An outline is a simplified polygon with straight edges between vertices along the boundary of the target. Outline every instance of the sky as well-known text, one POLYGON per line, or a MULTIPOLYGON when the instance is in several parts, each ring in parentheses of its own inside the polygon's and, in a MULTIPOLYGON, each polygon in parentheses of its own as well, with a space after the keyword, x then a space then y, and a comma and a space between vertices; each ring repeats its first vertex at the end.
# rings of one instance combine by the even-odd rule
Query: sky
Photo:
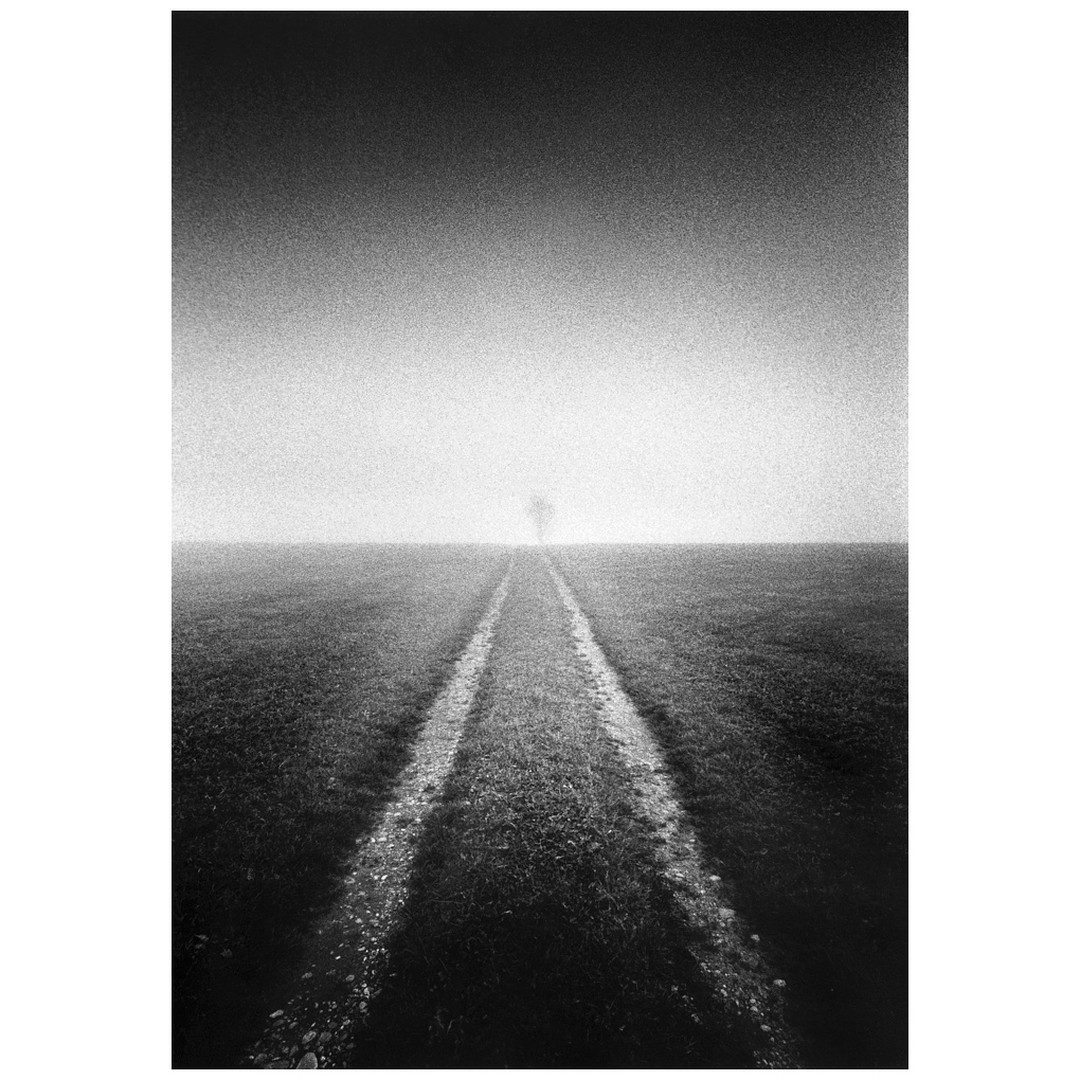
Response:
POLYGON ((174 538, 183 541, 528 541, 528 499, 539 492, 555 507, 549 538, 556 542, 748 542, 901 541, 907 539, 906 14, 896 13, 523 14, 190 13, 173 13, 173 292, 174 538))

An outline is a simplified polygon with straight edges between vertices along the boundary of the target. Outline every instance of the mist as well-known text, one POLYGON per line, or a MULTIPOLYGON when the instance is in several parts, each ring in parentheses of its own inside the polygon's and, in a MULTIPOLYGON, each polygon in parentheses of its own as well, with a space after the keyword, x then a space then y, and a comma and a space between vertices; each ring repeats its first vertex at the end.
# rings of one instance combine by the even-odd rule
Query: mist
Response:
POLYGON ((248 15, 180 12, 174 22, 174 535, 178 540, 531 541, 528 498, 542 490, 558 510, 547 534, 552 542, 894 541, 906 539, 906 23, 902 14, 711 16, 248 15))

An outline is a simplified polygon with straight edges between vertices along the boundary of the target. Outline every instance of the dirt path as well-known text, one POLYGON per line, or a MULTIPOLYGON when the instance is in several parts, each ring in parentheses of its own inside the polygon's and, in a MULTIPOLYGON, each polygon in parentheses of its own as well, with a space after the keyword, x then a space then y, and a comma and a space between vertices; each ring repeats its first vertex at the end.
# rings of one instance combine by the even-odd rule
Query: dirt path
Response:
POLYGON ((439 796, 450 769, 491 645, 494 631, 513 570, 512 564, 448 681, 430 709, 409 766, 404 771, 379 825, 369 837, 358 840, 340 903, 313 930, 294 992, 270 1017, 267 1030, 246 1058, 254 1066, 273 1068, 325 1068, 345 1065, 351 1051, 354 1027, 362 1020, 377 989, 385 957, 384 942, 406 897, 408 877, 424 817, 439 796))
POLYGON ((546 555, 525 552, 508 571, 449 682, 431 708, 415 752, 377 829, 358 844, 338 906, 315 927, 295 985, 246 1062, 269 1068, 326 1068, 360 1064, 433 1065, 723 1063, 725 1053, 761 1067, 785 1067, 795 1062, 782 1018, 782 983, 772 979, 750 936, 726 901, 721 879, 708 872, 650 729, 623 692, 572 593, 546 555), (429 810, 441 800, 437 829, 424 829, 429 810), (409 889, 418 851, 421 887, 409 889))
POLYGON ((754 1052, 757 1064, 764 1067, 788 1067, 795 1063, 791 1040, 783 1021, 783 981, 770 979, 750 933, 743 927, 726 898, 721 877, 705 872, 701 846, 681 807, 660 750, 648 726, 626 694, 596 640, 587 619, 561 575, 549 558, 546 565, 569 615, 576 648, 590 673, 593 693, 602 723, 630 768, 640 811, 653 827, 659 864, 668 882, 680 914, 695 931, 699 942, 693 949, 698 964, 720 1000, 733 1011, 749 1016, 767 1037, 767 1044, 754 1052))

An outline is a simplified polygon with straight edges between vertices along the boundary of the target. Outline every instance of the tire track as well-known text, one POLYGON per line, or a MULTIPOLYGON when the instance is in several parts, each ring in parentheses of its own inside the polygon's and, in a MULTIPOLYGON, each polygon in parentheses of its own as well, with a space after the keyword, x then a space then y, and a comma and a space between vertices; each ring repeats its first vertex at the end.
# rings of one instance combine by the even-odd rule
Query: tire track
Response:
POLYGON ((592 677, 592 692, 603 725, 629 766, 640 811, 655 831, 659 868, 671 887, 677 908, 700 942, 690 948, 715 997, 717 1007, 735 1012, 761 1033, 754 1057, 759 1067, 786 1068, 796 1065, 793 1041, 783 1021, 783 981, 770 979, 762 957, 754 945, 757 935, 748 935, 727 900, 720 876, 706 872, 699 841, 680 804, 661 752, 646 722, 626 694, 592 632, 589 622, 549 556, 544 559, 569 616, 576 649, 592 677))
POLYGON ((404 769, 378 827, 368 836, 357 840, 339 904, 315 926, 305 948, 302 971, 287 1002, 271 1014, 267 1030, 246 1056, 245 1064, 270 1068, 312 1068, 343 1067, 348 1061, 357 1025, 364 1023, 370 1000, 377 995, 386 955, 385 942, 406 897, 409 876, 424 817, 440 796, 490 651, 495 626, 505 599, 513 567, 512 562, 466 648, 457 661, 450 679, 431 706, 417 741, 412 762, 404 769))

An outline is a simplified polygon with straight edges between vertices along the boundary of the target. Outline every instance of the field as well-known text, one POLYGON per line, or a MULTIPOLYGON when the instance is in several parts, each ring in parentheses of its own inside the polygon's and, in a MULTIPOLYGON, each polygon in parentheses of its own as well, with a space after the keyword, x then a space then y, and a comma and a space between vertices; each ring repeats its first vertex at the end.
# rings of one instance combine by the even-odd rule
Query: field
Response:
POLYGON ((714 866, 734 882, 735 900, 761 930, 764 951, 787 977, 792 1021, 806 1038, 808 1065, 900 1065, 906 1061, 906 631, 907 599, 906 546, 586 547, 559 550, 554 554, 630 694, 654 726, 714 866))
POLYGON ((507 554, 497 548, 336 546, 178 546, 174 558, 174 622, 173 873, 174 1061, 181 1066, 210 1066, 236 1058, 278 976, 297 945, 311 908, 329 902, 344 852, 357 833, 369 829, 408 753, 417 725, 502 574, 507 554))
POLYGON ((689 1065, 738 1066, 780 1062, 789 1042, 803 1066, 902 1065, 906 1060, 906 547, 566 547, 543 550, 396 546, 178 548, 175 563, 174 869, 175 1059, 176 1065, 593 1066, 689 1065), (461 694, 447 776, 412 777, 412 802, 395 783, 426 739, 440 687, 452 688, 466 644, 479 659, 475 687, 461 694), (611 726, 614 705, 573 627, 575 597, 645 739, 635 751, 611 726), (688 824, 672 833, 650 802, 668 781, 688 824), (410 867, 400 906, 386 895, 388 866, 410 867), (474 632, 486 610, 493 621, 481 654, 474 632), (687 915, 697 910, 722 913, 721 925, 687 915), (334 935, 321 951, 310 943, 329 927, 334 935), (261 1024, 274 1034, 252 1051, 261 1024), (396 913, 385 926, 371 911, 396 913))

